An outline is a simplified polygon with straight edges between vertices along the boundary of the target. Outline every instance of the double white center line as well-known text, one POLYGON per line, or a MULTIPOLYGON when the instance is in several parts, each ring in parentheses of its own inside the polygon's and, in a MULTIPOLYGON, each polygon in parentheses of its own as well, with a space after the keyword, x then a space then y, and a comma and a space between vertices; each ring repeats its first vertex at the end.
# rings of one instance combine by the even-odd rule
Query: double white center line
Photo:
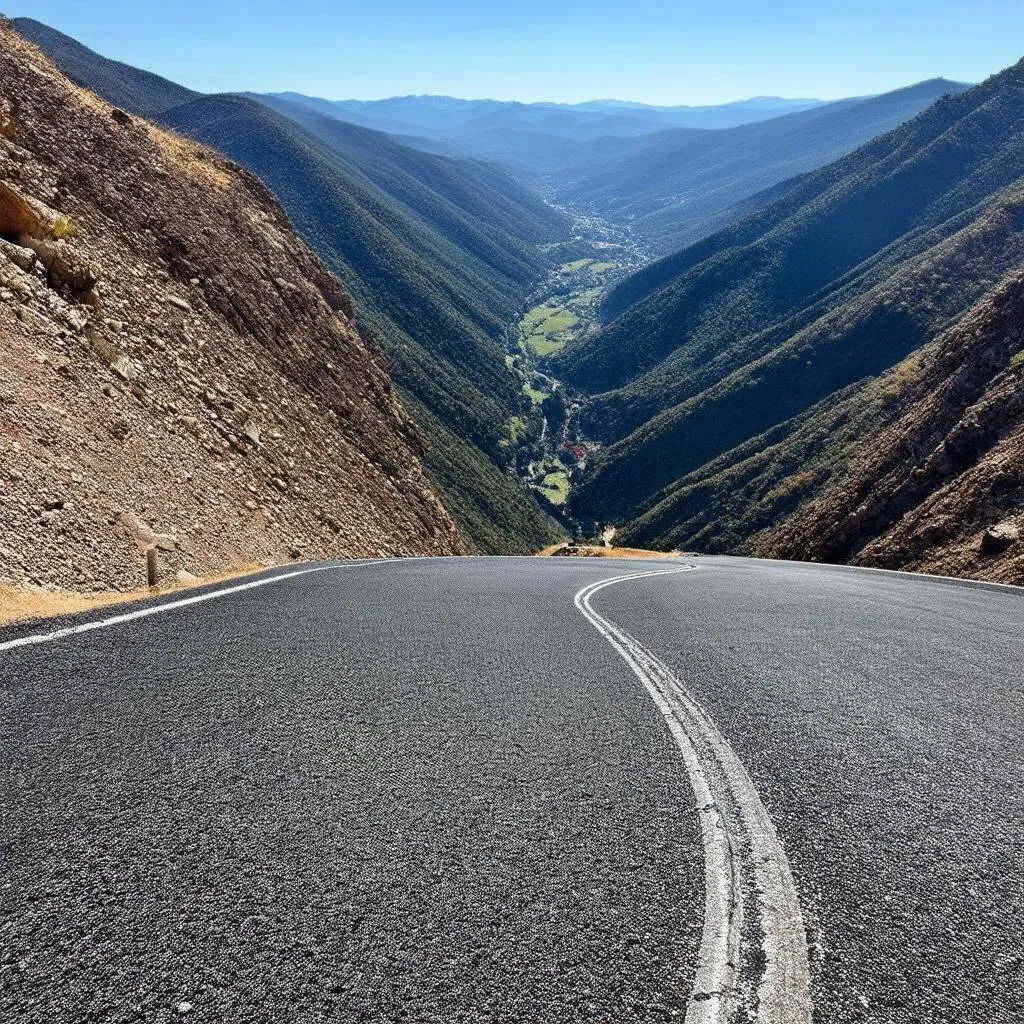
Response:
POLYGON ((810 1024, 812 1010, 807 946, 803 918, 789 864, 769 815, 743 765, 713 722, 668 667, 634 638, 592 608, 590 599, 603 589, 626 582, 694 571, 694 565, 623 575, 585 586, 575 596, 575 606, 614 648, 640 680, 663 715, 682 754, 699 808, 705 855, 706 904, 704 925, 695 979, 685 1024, 725 1024, 742 1018, 768 1024, 810 1024))

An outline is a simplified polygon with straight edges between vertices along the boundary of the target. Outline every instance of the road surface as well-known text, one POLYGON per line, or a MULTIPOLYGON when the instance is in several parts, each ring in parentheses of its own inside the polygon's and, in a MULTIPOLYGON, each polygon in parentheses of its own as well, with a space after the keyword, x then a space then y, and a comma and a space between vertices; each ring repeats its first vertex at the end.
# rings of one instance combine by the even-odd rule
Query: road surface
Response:
POLYGON ((699 558, 684 562, 473 558, 354 563, 275 571, 257 579, 97 615, 0 629, 0 1022, 283 1021, 649 1024, 653 1022, 1022 1022, 1024 1014, 1024 592, 899 575, 738 559, 699 558))

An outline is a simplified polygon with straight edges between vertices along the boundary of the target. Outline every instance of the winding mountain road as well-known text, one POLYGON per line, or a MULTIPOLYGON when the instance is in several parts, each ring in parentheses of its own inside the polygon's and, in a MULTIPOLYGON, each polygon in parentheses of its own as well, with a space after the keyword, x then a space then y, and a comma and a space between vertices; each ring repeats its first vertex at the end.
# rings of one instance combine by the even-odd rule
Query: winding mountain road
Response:
POLYGON ((1021 1022, 1024 1012, 1024 591, 849 569, 717 558, 659 562, 472 558, 377 561, 302 567, 84 618, 0 629, 0 1022, 301 1021, 647 1024, 651 1022, 1021 1022))

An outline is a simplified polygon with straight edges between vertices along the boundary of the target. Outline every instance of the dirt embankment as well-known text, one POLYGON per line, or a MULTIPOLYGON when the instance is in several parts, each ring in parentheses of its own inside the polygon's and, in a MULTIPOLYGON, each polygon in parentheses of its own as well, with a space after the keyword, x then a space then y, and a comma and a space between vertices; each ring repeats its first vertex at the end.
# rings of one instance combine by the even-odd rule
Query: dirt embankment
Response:
POLYGON ((680 552, 662 552, 645 549, 612 546, 608 545, 585 545, 570 543, 558 543, 545 548, 537 554, 542 557, 575 557, 598 558, 639 559, 659 560, 679 556, 680 552))
POLYGON ((167 580, 183 571, 200 577, 250 564, 305 558, 464 553, 468 545, 421 472, 421 438, 395 395, 380 356, 356 333, 348 294, 296 235, 262 183, 222 157, 113 108, 71 83, 2 21, 0 35, 0 580, 81 591, 134 589, 145 584, 144 548, 156 545, 167 580))

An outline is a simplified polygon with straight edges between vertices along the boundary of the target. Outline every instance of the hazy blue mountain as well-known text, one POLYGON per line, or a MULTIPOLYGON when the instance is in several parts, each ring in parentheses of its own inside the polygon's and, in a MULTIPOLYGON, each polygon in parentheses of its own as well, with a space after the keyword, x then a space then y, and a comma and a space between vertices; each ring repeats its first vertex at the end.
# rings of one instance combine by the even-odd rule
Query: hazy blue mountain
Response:
MULTIPOLYGON (((432 141, 465 154, 502 161, 529 176, 581 163, 589 155, 578 147, 593 140, 614 139, 628 140, 676 129, 718 129, 773 118, 785 112, 821 105, 821 100, 758 98, 715 106, 693 107, 687 106, 661 107, 615 100, 596 100, 578 104, 505 102, 490 100, 463 100, 450 97, 411 96, 372 101, 343 100, 335 101, 293 93, 283 93, 268 97, 302 104, 341 119, 393 134, 432 141)), ((635 148, 626 141, 615 156, 624 156, 635 148)))
POLYGON ((409 132, 428 135, 457 130, 481 119, 496 116, 499 123, 529 125, 569 137, 596 137, 609 134, 634 134, 642 127, 648 131, 672 127, 729 127, 774 116, 780 113, 822 105, 820 100, 759 97, 716 105, 694 106, 661 106, 611 99, 604 99, 575 103, 466 100, 443 96, 408 96, 374 100, 330 100, 293 93, 279 93, 278 97, 305 103, 353 122, 391 132, 409 132))
POLYGON ((943 95, 963 91, 967 85, 936 79, 872 98, 839 101, 729 129, 708 132, 674 131, 651 137, 650 142, 616 154, 613 147, 599 161, 586 152, 577 169, 563 167, 556 178, 558 196, 607 217, 630 225, 658 255, 671 252, 710 234, 738 217, 735 205, 780 182, 821 166, 909 119, 943 95))

